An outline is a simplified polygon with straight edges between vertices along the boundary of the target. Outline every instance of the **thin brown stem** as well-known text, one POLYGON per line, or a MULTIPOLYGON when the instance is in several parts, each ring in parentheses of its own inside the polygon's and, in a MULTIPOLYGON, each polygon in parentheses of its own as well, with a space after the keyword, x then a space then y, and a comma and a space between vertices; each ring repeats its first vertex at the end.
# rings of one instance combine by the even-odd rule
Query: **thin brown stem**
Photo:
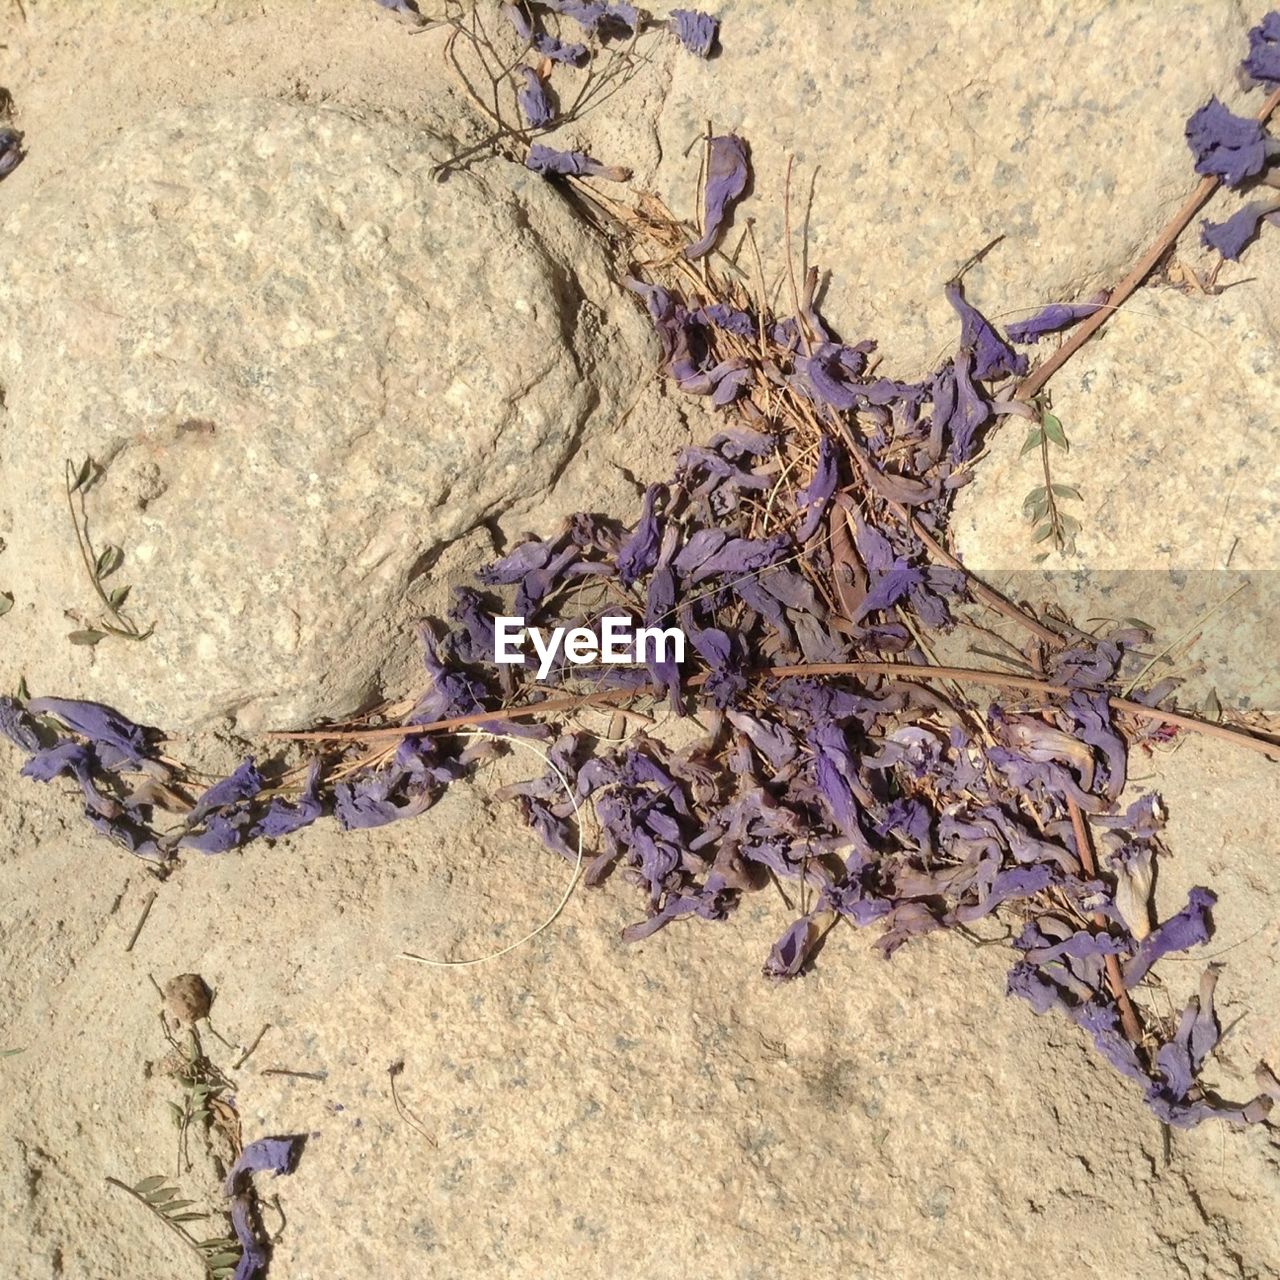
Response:
POLYGON ((787 161, 784 188, 784 232, 786 243, 785 255, 796 324, 806 355, 810 352, 810 335, 807 319, 802 312, 793 256, 791 210, 791 180, 794 157, 789 155, 787 161))
MULTIPOLYGON (((1111 292, 1106 307, 1101 308, 1083 321, 1052 357, 1026 377, 1015 392, 1019 399, 1029 401, 1045 386, 1052 377, 1111 317, 1139 286, 1221 184, 1216 177, 1205 177, 1143 253, 1130 271, 1111 292)), ((1280 87, 1268 96, 1255 118, 1265 123, 1280 105, 1280 87)))
MULTIPOLYGON (((1141 1044, 1143 1036, 1142 1024, 1126 988, 1118 957, 1109 953, 1104 958, 1104 965, 1109 987, 1118 1007, 1125 1036, 1135 1045, 1141 1044)), ((1077 803, 1069 797, 1067 803, 1077 852, 1086 875, 1092 880, 1097 876, 1097 861, 1088 827, 1077 803)), ((1091 917, 1096 928, 1105 929, 1107 920, 1100 912, 1091 917)))
POLYGON ((1055 649, 1066 648, 1067 639, 1046 627, 1032 616, 977 577, 930 535, 919 520, 898 504, 889 503, 890 510, 909 526, 933 557, 949 567, 964 574, 973 595, 989 607, 1028 630, 1044 643, 1055 649))
MULTIPOLYGON (((603 689, 590 694, 559 697, 521 706, 478 712, 419 725, 271 732, 265 736, 276 739, 341 742, 397 741, 424 733, 447 732, 489 722, 505 722, 624 701, 640 692, 660 696, 664 691, 653 685, 640 689, 603 689)), ((775 678, 841 675, 886 675, 901 679, 958 680, 1061 697, 1070 696, 1070 687, 1002 672, 906 663, 853 662, 824 664, 803 664, 758 669, 754 675, 775 678)), ((1280 743, 1258 735, 1147 706, 1112 696, 1108 702, 1113 708, 1139 718, 1196 731, 1280 759, 1280 743)), ((684 689, 694 689, 705 683, 706 674, 698 674, 682 684, 684 689)))

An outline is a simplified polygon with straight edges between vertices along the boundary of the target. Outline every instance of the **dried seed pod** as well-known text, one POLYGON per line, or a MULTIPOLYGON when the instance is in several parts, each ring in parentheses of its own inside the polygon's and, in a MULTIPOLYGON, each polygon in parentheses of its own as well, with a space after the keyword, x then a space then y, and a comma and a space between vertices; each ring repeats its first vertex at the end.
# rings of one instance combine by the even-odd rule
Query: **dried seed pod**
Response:
POLYGON ((173 977, 164 987, 165 1010, 177 1023, 191 1025, 208 1016, 211 1007, 212 993, 206 983, 198 974, 188 973, 173 977))

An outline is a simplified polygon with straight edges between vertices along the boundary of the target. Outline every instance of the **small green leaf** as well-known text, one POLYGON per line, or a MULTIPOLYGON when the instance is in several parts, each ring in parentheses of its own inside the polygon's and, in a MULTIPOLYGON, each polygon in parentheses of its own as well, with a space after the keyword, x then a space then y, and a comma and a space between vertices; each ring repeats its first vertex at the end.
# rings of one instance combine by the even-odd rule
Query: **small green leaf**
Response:
POLYGON ((124 603, 130 594, 131 586, 125 585, 113 589, 109 597, 111 607, 118 610, 124 603))
POLYGON ((1023 501, 1024 505, 1032 503, 1045 496, 1046 492, 1045 486, 1041 485, 1034 488, 1028 492, 1023 501))
POLYGON ((14 598, 11 592, 0 592, 0 616, 4 615, 12 609, 14 602, 14 598))
POLYGON ((87 457, 81 466, 71 487, 73 492, 80 489, 89 479, 92 473, 92 469, 93 465, 91 457, 87 457))
POLYGON ((1205 701, 1203 713, 1205 718, 1211 721, 1216 721, 1220 720, 1222 712, 1222 708, 1215 689, 1211 689, 1205 701))
POLYGON ((1060 526, 1065 535, 1071 536, 1080 531, 1081 527, 1080 521, 1071 515, 1065 514, 1060 515, 1060 526))
MULTIPOLYGON (((184 1213, 175 1213, 170 1216, 170 1221, 178 1223, 183 1223, 207 1219, 209 1214, 201 1212, 186 1212, 184 1213)), ((194 1203, 188 1201, 183 1203, 194 1203)))
POLYGON ((1038 543, 1043 541, 1052 535, 1054 531, 1052 524, 1043 524, 1035 533, 1032 539, 1033 543, 1038 543))
POLYGON ((163 1209, 167 1207, 168 1203, 176 1194, 178 1188, 170 1187, 162 1187, 154 1191, 145 1194, 144 1198, 149 1203, 158 1208, 163 1209))
POLYGON ((1052 486, 1053 493, 1058 497, 1082 500, 1082 495, 1079 490, 1072 486, 1064 484, 1054 483, 1052 486))
POLYGON ((212 1272, 224 1268, 232 1268, 238 1263, 240 1256, 239 1251, 226 1250, 206 1258, 206 1265, 212 1272))
POLYGON ((1029 520, 1033 523, 1037 523, 1044 518, 1048 511, 1048 501, 1047 497, 1041 497, 1027 508, 1026 513, 1029 520))
POLYGON ((25 1052, 25 1046, 18 1048, 12 1048, 0 1050, 0 1058, 6 1058, 18 1055, 25 1052))
POLYGON ((85 629, 69 633, 67 638, 72 645, 91 646, 95 645, 105 638, 106 632, 94 629, 85 629))
POLYGON ((1054 415, 1046 412, 1043 417, 1043 431, 1050 441, 1064 450, 1069 450, 1069 445, 1061 421, 1054 415))
POLYGON ((104 579, 119 568, 124 558, 123 550, 118 546, 113 544, 105 547, 98 557, 95 567, 95 574, 99 580, 104 579))
POLYGON ((166 1178, 162 1175, 154 1175, 143 1179, 132 1188, 136 1193, 144 1195, 155 1190, 164 1185, 166 1178))
POLYGON ((1022 448, 1019 456, 1023 456, 1029 452, 1040 447, 1043 441, 1043 432, 1038 428, 1033 428, 1029 433, 1022 448))
POLYGON ((1042 564, 1049 558, 1050 552, 1045 552, 1034 556, 1032 562, 1036 564, 1042 564))
POLYGON ((229 1249, 237 1245, 237 1241, 233 1237, 223 1236, 215 1238, 210 1238, 197 1242, 197 1248, 203 1251, 213 1250, 219 1252, 229 1249))
POLYGON ((20 678, 16 692, 16 696, 21 702, 25 703, 30 700, 30 692, 24 675, 20 678))

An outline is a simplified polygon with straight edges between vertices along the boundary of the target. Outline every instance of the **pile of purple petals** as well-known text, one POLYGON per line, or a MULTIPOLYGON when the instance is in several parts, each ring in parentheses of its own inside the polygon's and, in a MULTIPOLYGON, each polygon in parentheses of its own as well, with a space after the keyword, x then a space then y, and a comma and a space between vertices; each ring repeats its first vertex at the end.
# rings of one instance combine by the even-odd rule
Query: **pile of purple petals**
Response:
MULTIPOLYGON (((556 770, 503 792, 549 850, 573 859, 580 813, 591 812, 602 839, 585 877, 594 886, 616 876, 639 892, 628 940, 729 917, 747 895, 775 885, 797 907, 763 964, 770 979, 796 979, 836 924, 871 930, 884 957, 925 934, 1004 921, 1016 952, 1007 991, 1075 1023, 1166 1123, 1188 1128, 1211 1116, 1247 1124, 1265 1120, 1280 1084, 1260 1066, 1258 1097, 1238 1104, 1215 1096, 1200 1075, 1222 1032, 1213 1006, 1218 969, 1212 965, 1172 1026, 1151 1013, 1142 1043, 1127 1040, 1104 968, 1111 956, 1137 998, 1161 958, 1208 942, 1214 894, 1198 886, 1167 920, 1151 919, 1163 810, 1155 795, 1125 796, 1131 744, 1116 728, 1108 700, 1143 633, 1128 629, 1027 649, 1024 657, 1070 696, 982 705, 930 683, 890 675, 762 676, 762 668, 857 661, 928 664, 923 637, 948 630, 969 589, 965 574, 933 563, 919 531, 941 538, 955 491, 971 478, 971 462, 1003 415, 1032 412, 1011 394, 1029 361, 1016 347, 1077 322, 1091 307, 1055 306, 1004 336, 966 298, 958 280, 946 288, 961 331, 956 351, 922 381, 898 381, 875 368, 872 341, 845 342, 812 303, 812 274, 795 315, 764 314, 708 270, 707 297, 635 277, 628 284, 653 323, 672 384, 707 401, 723 425, 679 455, 669 481, 649 486, 635 524, 579 512, 549 537, 526 539, 457 590, 446 629, 420 632, 429 689, 399 724, 410 728, 470 715, 493 734, 520 733, 543 741, 556 770), (529 668, 493 665, 495 617, 516 614, 537 627, 602 627, 607 616, 682 628, 690 647, 685 661, 597 669, 585 688, 580 669, 563 664, 540 682, 529 668), (586 733, 482 717, 501 708, 603 688, 659 699, 706 730, 679 751, 640 733, 620 745, 586 733), (1101 868, 1090 876, 1072 830, 1073 808, 1089 823, 1101 868), (574 785, 576 806, 563 795, 560 773, 574 785)), ((250 760, 195 798, 177 826, 159 827, 165 797, 181 784, 157 755, 155 735, 97 703, 0 699, 0 731, 26 755, 26 777, 77 784, 91 825, 133 853, 166 864, 184 849, 213 855, 292 833, 328 815, 344 830, 376 827, 421 814, 493 744, 424 729, 374 758, 337 747, 311 762, 300 785, 279 786, 280 772, 250 760)), ((685 256, 709 256, 749 182, 749 152, 738 137, 711 140, 701 235, 685 256)))
MULTIPOLYGON (((645 10, 620 0, 515 0, 500 5, 504 19, 522 45, 522 54, 532 60, 519 62, 512 70, 516 100, 526 133, 553 129, 567 122, 552 82, 557 67, 585 68, 607 40, 634 40, 642 31, 659 29, 693 55, 705 59, 713 56, 720 27, 715 17, 696 10, 674 9, 665 21, 655 21, 645 10), (568 20, 582 39, 569 39, 547 30, 549 21, 568 20)), ((543 143, 532 143, 525 162, 529 168, 546 176, 590 176, 624 182, 631 174, 625 167, 603 163, 581 151, 559 150, 543 143)), ((394 4, 395 0, 378 0, 384 4, 394 4)))
MULTIPOLYGON (((632 281, 659 332, 674 383, 716 405, 725 425, 681 454, 670 482, 650 486, 634 526, 580 512, 551 537, 525 540, 457 592, 446 633, 421 632, 429 689, 401 723, 424 725, 581 689, 579 669, 563 665, 535 687, 531 671, 493 665, 495 616, 513 611, 534 625, 602 627, 607 616, 682 627, 691 647, 687 662, 595 670, 589 686, 660 695, 679 716, 696 712, 707 733, 682 751, 640 734, 618 749, 583 732, 556 737, 548 726, 481 720, 483 729, 537 736, 597 822, 603 841, 585 877, 594 886, 616 874, 640 891, 639 917, 625 935, 637 941, 687 917, 723 921, 747 895, 777 882, 804 903, 764 961, 771 979, 795 979, 834 922, 874 929, 884 956, 928 932, 973 926, 999 910, 1014 930, 1009 992, 1075 1021, 1116 1068, 1138 1081, 1161 1119, 1186 1127, 1212 1115, 1246 1123, 1266 1116, 1270 1096, 1235 1105, 1212 1096, 1196 1079, 1220 1032, 1213 1007, 1213 968, 1176 1027, 1138 1047, 1125 1040, 1104 975, 1105 956, 1119 957, 1128 987, 1138 987, 1163 955, 1207 942, 1214 895, 1197 887, 1179 912, 1152 928, 1149 896, 1163 812, 1150 794, 1120 807, 1130 755, 1107 701, 1135 631, 1072 643, 1043 655, 1047 678, 1073 691, 1049 711, 1013 700, 981 710, 921 683, 888 676, 760 679, 760 667, 873 660, 926 663, 913 632, 946 630, 967 586, 963 573, 933 566, 907 516, 937 533, 983 435, 1010 406, 1006 386, 1027 361, 951 286, 962 337, 957 353, 919 384, 868 374, 872 343, 845 344, 809 304, 798 317, 757 316, 745 306, 632 281), (1090 818, 1106 874, 1087 877, 1070 827, 1070 802, 1090 818)), ((379 826, 423 813, 489 744, 424 731, 331 785, 324 778, 355 755, 313 760, 300 789, 274 793, 252 758, 197 797, 177 828, 157 829, 157 788, 173 784, 150 733, 98 704, 46 698, 0 701, 0 730, 27 755, 26 777, 77 783, 91 825, 133 853, 165 863, 183 850, 214 854, 290 834, 328 814, 345 830, 379 826)), ((548 848, 569 859, 576 854, 575 813, 555 772, 504 792, 548 848)))

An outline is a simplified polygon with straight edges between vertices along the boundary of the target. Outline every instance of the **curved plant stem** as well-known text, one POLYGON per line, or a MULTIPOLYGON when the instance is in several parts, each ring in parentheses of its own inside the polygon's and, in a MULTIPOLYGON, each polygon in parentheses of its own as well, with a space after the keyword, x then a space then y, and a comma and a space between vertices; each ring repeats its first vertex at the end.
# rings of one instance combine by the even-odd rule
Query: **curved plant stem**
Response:
MULTIPOLYGON (((536 703, 468 714, 423 724, 352 729, 335 728, 300 731, 276 731, 266 734, 268 738, 307 741, 395 741, 425 733, 442 732, 489 722, 504 722, 625 701, 640 692, 663 693, 655 685, 642 689, 607 689, 588 694, 552 698, 536 703)), ((954 680, 1065 697, 1074 692, 1070 687, 1003 672, 907 663, 854 662, 825 664, 803 664, 758 669, 754 675, 775 678, 843 675, 887 675, 901 679, 954 680)), ((1111 696, 1108 703, 1115 709, 1138 718, 1196 731, 1280 759, 1280 743, 1259 735, 1111 696)), ((682 684, 683 689, 697 688, 707 677, 700 673, 682 684)))
MULTIPOLYGON (((1053 356, 1027 376, 1018 387, 1016 396, 1027 402, 1042 389, 1052 377, 1111 317, 1138 287, 1221 184, 1217 177, 1205 177, 1140 257, 1131 270, 1112 290, 1106 305, 1084 320, 1053 356)), ((1280 87, 1266 98, 1256 117, 1261 122, 1265 123, 1280 105, 1280 87)))
POLYGON ((890 502, 890 509, 907 524, 934 557, 948 567, 965 575, 973 595, 984 604, 1025 628, 1053 649, 1065 648, 1068 642, 1066 638, 1045 626, 1025 611, 977 577, 943 547, 906 508, 890 502))

